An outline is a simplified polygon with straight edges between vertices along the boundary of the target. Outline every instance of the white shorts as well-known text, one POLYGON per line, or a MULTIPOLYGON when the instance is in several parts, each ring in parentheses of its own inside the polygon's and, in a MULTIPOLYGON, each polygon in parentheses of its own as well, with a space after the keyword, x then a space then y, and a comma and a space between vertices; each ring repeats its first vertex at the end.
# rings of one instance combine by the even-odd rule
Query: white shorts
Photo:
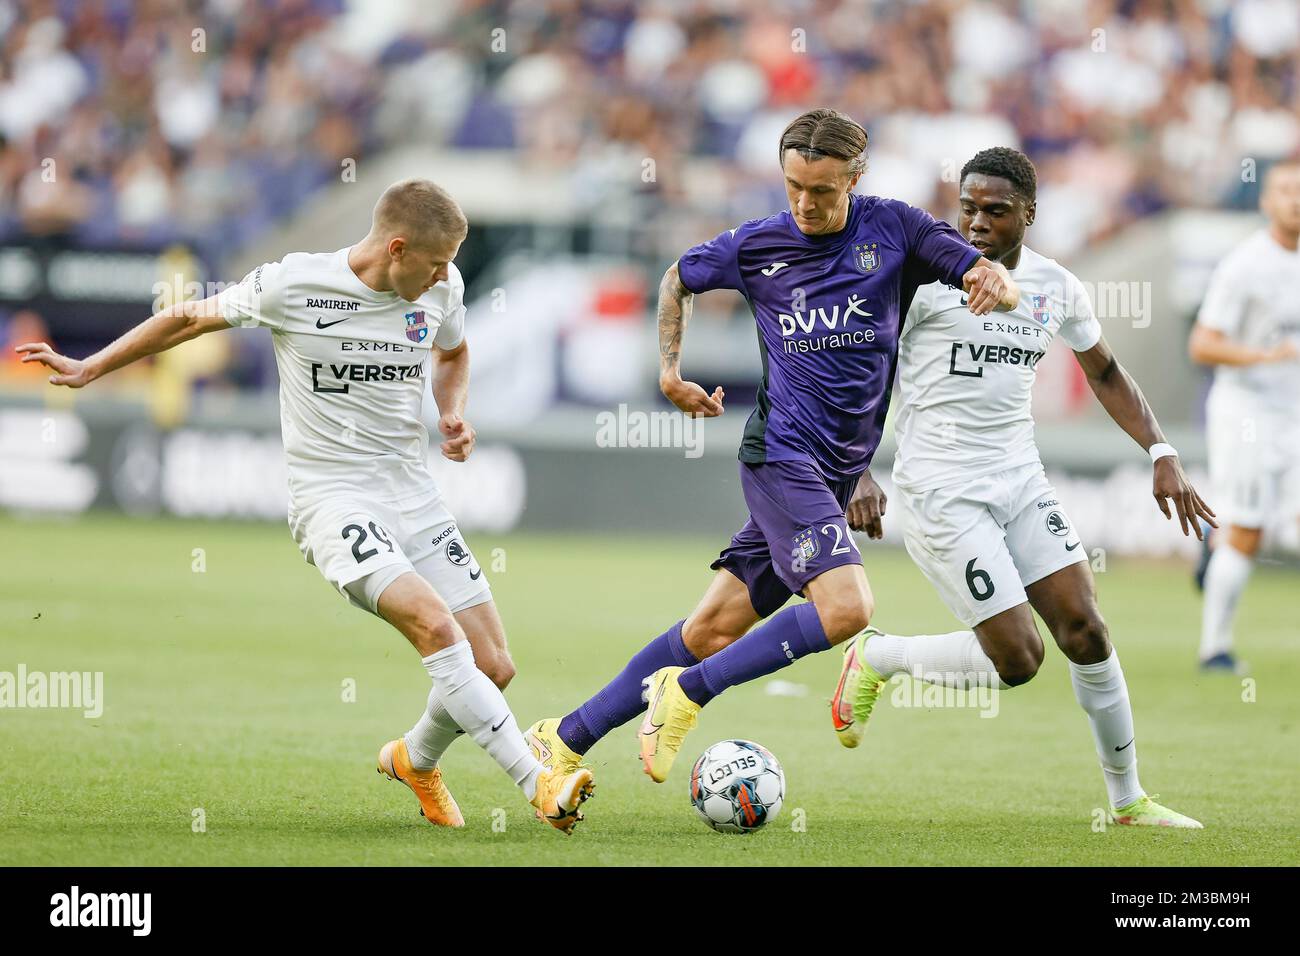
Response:
POLYGON ((953 614, 969 628, 1026 601, 1025 586, 1088 557, 1039 462, 1021 467, 932 490, 912 493, 899 489, 904 540, 909 555, 935 587, 953 614))
POLYGON ((379 595, 399 576, 413 570, 427 581, 454 612, 491 600, 490 586, 481 567, 474 558, 440 495, 406 504, 389 504, 340 495, 289 509, 290 530, 305 559, 356 606, 376 614, 379 595))
POLYGON ((1300 415, 1285 416, 1270 408, 1256 396, 1237 390, 1217 386, 1211 389, 1206 408, 1206 431, 1213 496, 1210 500, 1222 526, 1235 525, 1246 528, 1263 528, 1300 507, 1300 415))

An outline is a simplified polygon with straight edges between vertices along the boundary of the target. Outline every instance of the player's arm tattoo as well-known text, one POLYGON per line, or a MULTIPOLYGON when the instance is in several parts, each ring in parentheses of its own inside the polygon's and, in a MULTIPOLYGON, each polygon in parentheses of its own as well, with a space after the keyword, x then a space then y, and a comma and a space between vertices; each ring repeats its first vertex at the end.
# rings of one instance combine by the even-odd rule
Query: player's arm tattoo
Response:
POLYGON ((660 354, 660 377, 679 374, 681 349, 684 330, 692 311, 693 295, 682 283, 679 275, 676 261, 665 273, 660 283, 657 312, 660 354))

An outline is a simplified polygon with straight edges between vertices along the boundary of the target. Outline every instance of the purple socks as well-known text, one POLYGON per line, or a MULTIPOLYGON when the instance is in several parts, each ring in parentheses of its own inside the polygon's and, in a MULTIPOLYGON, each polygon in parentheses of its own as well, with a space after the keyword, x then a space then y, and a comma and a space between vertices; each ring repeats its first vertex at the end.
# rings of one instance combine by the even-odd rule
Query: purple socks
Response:
POLYGON ((805 603, 782 610, 724 649, 703 661, 687 668, 679 677, 679 684, 688 698, 702 706, 729 687, 750 681, 774 672, 803 656, 828 649, 830 645, 813 604, 805 603))
POLYGON ((830 648, 814 606, 806 603, 782 610, 725 649, 699 663, 684 645, 680 621, 637 653, 618 676, 584 704, 562 719, 557 733, 576 754, 583 755, 603 736, 642 713, 645 707, 641 697, 643 679, 663 667, 681 666, 686 668, 678 680, 687 697, 702 706, 725 689, 770 674, 804 656, 830 648))
POLYGON ((562 719, 558 731, 560 737, 576 754, 583 755, 603 736, 642 713, 646 709, 641 697, 643 679, 663 667, 672 666, 688 667, 697 663, 695 658, 685 646, 682 636, 683 621, 679 621, 666 632, 648 644, 633 657, 618 676, 585 703, 562 719))

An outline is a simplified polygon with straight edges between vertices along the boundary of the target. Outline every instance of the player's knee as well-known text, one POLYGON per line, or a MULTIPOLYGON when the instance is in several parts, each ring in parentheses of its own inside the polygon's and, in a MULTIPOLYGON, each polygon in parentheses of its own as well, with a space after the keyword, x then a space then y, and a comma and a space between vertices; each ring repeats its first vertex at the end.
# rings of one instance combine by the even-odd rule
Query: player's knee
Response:
POLYGON ((874 600, 869 596, 855 596, 854 598, 831 602, 829 607, 818 607, 819 618, 827 638, 832 645, 840 643, 856 635, 868 626, 874 611, 874 600))
POLYGON ((1018 686, 1029 682, 1037 673, 1042 664, 1044 653, 1040 640, 1018 642, 998 655, 998 659, 994 662, 999 676, 1003 682, 1010 686, 1018 686))
POLYGON ((1227 540, 1233 549, 1246 556, 1252 558, 1258 553, 1262 539, 1262 530, 1258 528, 1249 528, 1233 525, 1228 528, 1227 540))
POLYGON ((1059 626, 1055 635, 1058 645, 1069 660, 1077 664, 1089 664, 1104 661, 1110 654, 1107 628, 1099 613, 1091 611, 1069 617, 1059 626))
POLYGON ((717 653, 735 641, 741 635, 732 633, 733 628, 728 627, 727 622, 717 613, 707 610, 688 619, 683 626, 683 642, 686 647, 697 660, 702 660, 717 653))
POLYGON ((459 626, 450 612, 437 608, 421 609, 414 615, 409 625, 410 632, 409 636, 416 649, 425 657, 455 643, 461 633, 459 626))
POLYGON ((499 689, 505 690, 516 675, 516 668, 508 654, 503 652, 494 655, 491 659, 480 665, 482 670, 499 689))
POLYGON ((719 652, 727 647, 737 639, 733 635, 725 633, 711 633, 706 635, 703 641, 697 643, 695 647, 690 650, 697 660, 702 660, 719 652))

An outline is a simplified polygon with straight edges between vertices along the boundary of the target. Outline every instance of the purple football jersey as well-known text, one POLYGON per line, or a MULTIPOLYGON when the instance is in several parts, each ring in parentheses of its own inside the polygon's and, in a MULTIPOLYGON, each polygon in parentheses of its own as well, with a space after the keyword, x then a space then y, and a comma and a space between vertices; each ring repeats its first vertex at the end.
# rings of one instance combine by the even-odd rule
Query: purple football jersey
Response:
POLYGON ((687 251, 679 260, 680 281, 693 293, 729 288, 744 294, 756 319, 764 369, 755 410, 747 423, 738 459, 752 464, 812 459, 828 478, 842 481, 864 472, 881 439, 897 357, 901 321, 918 286, 939 280, 960 287, 962 276, 980 256, 951 226, 901 201, 853 194, 845 228, 832 235, 810 236, 800 233, 789 211, 747 222, 687 251))

